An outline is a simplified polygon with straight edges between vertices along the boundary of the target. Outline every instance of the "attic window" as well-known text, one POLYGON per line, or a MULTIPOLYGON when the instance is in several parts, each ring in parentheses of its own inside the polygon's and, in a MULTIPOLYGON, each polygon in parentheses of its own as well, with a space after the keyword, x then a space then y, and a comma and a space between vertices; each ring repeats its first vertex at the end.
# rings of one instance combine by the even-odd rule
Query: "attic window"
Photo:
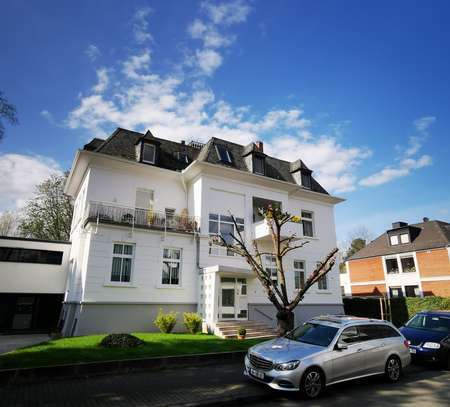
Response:
POLYGON ((142 162, 146 163, 155 164, 155 159, 156 147, 152 144, 143 143, 142 158, 142 162))
POLYGON ((219 160, 224 163, 230 164, 232 163, 231 156, 228 150, 225 146, 221 145, 215 144, 215 147, 219 160))
POLYGON ((393 235, 391 236, 390 237, 390 241, 391 245, 398 245, 399 243, 398 235, 393 235))
POLYGON ((186 163, 189 163, 189 158, 187 153, 182 151, 181 151, 177 153, 178 157, 178 160, 186 163))
POLYGON ((264 175, 265 175, 265 161, 264 157, 258 156, 255 155, 253 158, 253 171, 255 174, 264 175))
POLYGON ((301 171, 301 182, 302 186, 306 188, 311 189, 312 182, 310 173, 305 171, 301 171))

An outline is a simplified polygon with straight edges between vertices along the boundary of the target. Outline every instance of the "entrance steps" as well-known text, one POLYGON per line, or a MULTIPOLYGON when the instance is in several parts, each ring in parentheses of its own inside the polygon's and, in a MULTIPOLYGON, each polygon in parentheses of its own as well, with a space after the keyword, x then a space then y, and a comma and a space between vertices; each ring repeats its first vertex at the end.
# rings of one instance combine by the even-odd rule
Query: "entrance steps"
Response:
POLYGON ((255 338, 272 338, 277 336, 276 331, 270 326, 264 323, 255 321, 250 321, 232 320, 230 321, 220 321, 216 323, 215 332, 216 335, 225 339, 236 339, 238 335, 238 331, 241 327, 246 329, 246 339, 255 338))

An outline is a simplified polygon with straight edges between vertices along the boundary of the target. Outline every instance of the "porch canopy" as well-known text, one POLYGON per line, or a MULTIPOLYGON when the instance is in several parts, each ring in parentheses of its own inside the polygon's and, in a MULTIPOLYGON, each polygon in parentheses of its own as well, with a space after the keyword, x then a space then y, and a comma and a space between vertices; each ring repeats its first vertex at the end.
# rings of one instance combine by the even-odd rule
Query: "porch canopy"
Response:
POLYGON ((232 266, 219 265, 215 265, 203 268, 204 273, 219 273, 220 275, 239 278, 251 278, 256 277, 252 270, 245 268, 240 268, 232 266))

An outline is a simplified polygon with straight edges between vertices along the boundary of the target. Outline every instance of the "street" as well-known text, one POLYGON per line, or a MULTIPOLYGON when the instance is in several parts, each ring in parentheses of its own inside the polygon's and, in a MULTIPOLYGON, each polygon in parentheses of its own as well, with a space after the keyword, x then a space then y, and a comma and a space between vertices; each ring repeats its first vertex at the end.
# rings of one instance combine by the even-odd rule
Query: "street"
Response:
POLYGON ((0 389, 0 406, 78 406, 98 407, 109 406, 150 406, 155 407, 185 405, 229 405, 242 404, 258 406, 292 406, 300 404, 311 406, 326 406, 332 401, 333 405, 342 406, 358 402, 366 405, 409 405, 413 402, 419 406, 438 406, 450 404, 450 372, 435 370, 414 366, 408 369, 403 379, 398 384, 392 385, 385 383, 382 378, 365 379, 330 387, 319 400, 312 402, 298 399, 297 394, 280 394, 243 377, 241 364, 228 364, 221 366, 195 367, 184 369, 134 373, 126 375, 102 376, 85 379, 75 379, 9 386, 5 386, 0 389))

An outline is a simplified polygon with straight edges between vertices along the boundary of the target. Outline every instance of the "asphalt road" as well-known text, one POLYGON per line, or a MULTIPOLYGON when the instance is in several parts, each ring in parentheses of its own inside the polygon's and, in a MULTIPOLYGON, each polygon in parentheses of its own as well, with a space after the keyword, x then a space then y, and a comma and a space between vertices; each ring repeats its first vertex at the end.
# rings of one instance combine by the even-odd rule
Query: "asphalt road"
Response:
POLYGON ((401 382, 394 385, 385 383, 381 378, 374 378, 333 386, 318 400, 313 402, 300 400, 294 395, 286 396, 242 376, 242 363, 145 372, 120 375, 103 376, 0 387, 0 406, 17 407, 33 406, 94 407, 120 406, 135 407, 153 407, 211 405, 220 406, 251 405, 251 399, 255 406, 343 406, 350 407, 354 405, 375 406, 393 405, 436 406, 450 405, 450 372, 413 367, 409 369, 401 382))

